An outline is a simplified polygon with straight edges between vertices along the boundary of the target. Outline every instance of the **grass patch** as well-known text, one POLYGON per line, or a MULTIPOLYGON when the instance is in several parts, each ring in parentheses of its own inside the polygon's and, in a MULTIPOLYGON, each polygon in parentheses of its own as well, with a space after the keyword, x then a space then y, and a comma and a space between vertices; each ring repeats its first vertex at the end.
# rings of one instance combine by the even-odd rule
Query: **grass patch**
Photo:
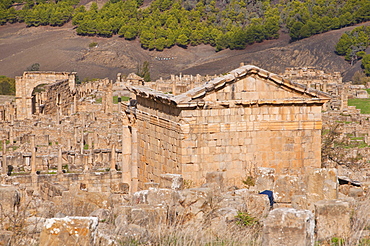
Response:
POLYGON ((370 114, 370 98, 362 99, 354 98, 356 99, 348 99, 348 106, 355 106, 356 108, 361 110, 361 114, 370 114))
POLYGON ((350 124, 353 122, 349 121, 339 121, 337 120, 334 122, 339 123, 350 124))
MULTIPOLYGON (((130 99, 130 97, 122 96, 121 97, 121 101, 129 101, 130 99)), ((113 102, 114 104, 118 104, 118 96, 113 96, 113 102)))
POLYGON ((102 103, 102 98, 96 98, 95 101, 95 103, 100 104, 102 103))

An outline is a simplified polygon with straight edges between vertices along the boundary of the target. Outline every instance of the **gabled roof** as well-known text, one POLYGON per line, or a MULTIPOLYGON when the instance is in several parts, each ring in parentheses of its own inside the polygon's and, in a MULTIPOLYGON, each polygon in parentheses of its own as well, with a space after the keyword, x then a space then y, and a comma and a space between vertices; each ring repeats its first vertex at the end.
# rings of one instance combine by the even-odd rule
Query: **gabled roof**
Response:
MULTIPOLYGON (((184 93, 175 96, 171 94, 165 94, 162 92, 156 91, 144 86, 137 87, 131 86, 129 89, 137 95, 146 98, 151 98, 154 100, 159 101, 165 104, 173 104, 179 107, 191 107, 199 105, 194 100, 204 97, 207 94, 222 88, 238 79, 253 75, 256 75, 263 79, 271 81, 282 87, 284 87, 293 91, 297 92, 297 94, 303 94, 308 96, 311 98, 290 99, 288 103, 316 103, 323 104, 331 99, 330 95, 315 89, 307 87, 306 85, 299 84, 283 78, 277 74, 271 73, 258 67, 251 65, 245 65, 234 70, 223 76, 217 77, 209 81, 198 87, 192 89, 184 93)), ((249 104, 258 104, 271 102, 280 103, 270 99, 258 102, 249 102, 249 104)), ((244 104, 242 101, 240 104, 244 104)))

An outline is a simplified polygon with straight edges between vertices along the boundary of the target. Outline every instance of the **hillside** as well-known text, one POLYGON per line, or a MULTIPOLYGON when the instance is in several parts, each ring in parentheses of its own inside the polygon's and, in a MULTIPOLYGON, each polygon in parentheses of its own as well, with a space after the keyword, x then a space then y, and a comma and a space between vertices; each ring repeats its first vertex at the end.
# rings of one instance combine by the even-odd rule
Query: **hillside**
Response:
MULTIPOLYGON (((61 27, 54 27, 46 26, 26 28, 24 23, 0 25, 0 74, 12 77, 22 74, 25 69, 34 63, 40 63, 40 70, 67 71, 76 71, 81 79, 86 78, 100 78, 107 77, 114 79, 117 73, 127 74, 136 71, 137 65, 145 61, 150 61, 152 80, 161 76, 167 77, 171 74, 177 74, 181 72, 185 74, 217 74, 226 72, 238 66, 241 62, 253 64, 277 73, 283 72, 285 67, 300 66, 308 66, 317 67, 329 72, 338 71, 345 75, 345 79, 350 79, 359 63, 352 67, 341 57, 337 56, 334 52, 334 46, 344 32, 353 29, 354 26, 327 32, 291 43, 287 34, 282 33, 279 39, 266 41, 247 46, 246 50, 223 50, 216 53, 214 48, 208 45, 190 46, 186 49, 175 46, 160 52, 142 49, 138 41, 128 41, 116 36, 110 38, 78 36, 70 23, 61 27), (99 45, 90 49, 88 45, 94 41, 99 45)), ((362 24, 369 25, 370 21, 362 24)))

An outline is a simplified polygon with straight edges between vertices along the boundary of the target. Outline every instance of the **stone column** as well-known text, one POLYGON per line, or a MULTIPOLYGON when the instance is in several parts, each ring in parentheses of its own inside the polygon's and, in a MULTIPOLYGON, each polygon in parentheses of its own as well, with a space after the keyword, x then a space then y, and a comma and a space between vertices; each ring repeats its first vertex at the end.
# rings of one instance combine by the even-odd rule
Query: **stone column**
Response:
POLYGON ((7 171, 7 167, 6 152, 7 147, 6 140, 5 138, 3 141, 2 161, 2 169, 1 173, 2 175, 6 175, 7 171))
POLYGON ((14 138, 13 125, 10 125, 9 137, 9 141, 11 145, 14 143, 14 138))
POLYGON ((57 165, 58 163, 57 170, 57 174, 59 175, 63 173, 62 170, 62 150, 61 146, 59 146, 58 153, 58 161, 57 165))
POLYGON ((99 144, 98 135, 95 131, 93 136, 94 138, 93 142, 94 144, 94 149, 99 149, 99 145, 98 142, 99 144))
POLYGON ((175 95, 176 95, 176 80, 173 80, 172 83, 172 94, 175 95))
POLYGON ((80 149, 80 153, 83 154, 84 150, 84 128, 83 126, 81 130, 81 134, 80 149))
POLYGON ((35 135, 31 135, 31 154, 32 152, 31 157, 31 175, 37 174, 36 173, 36 154, 35 139, 35 135))
POLYGON ((85 162, 84 168, 84 172, 86 173, 88 172, 90 167, 92 167, 93 163, 93 149, 91 149, 89 150, 89 154, 88 159, 86 164, 85 162))
POLYGON ((115 173, 116 169, 116 156, 115 145, 113 144, 111 148, 111 152, 110 167, 110 171, 114 171, 115 173))
POLYGON ((77 107, 77 98, 76 93, 73 98, 73 112, 71 113, 77 113, 78 112, 77 107))
POLYGON ((127 125, 123 125, 122 140, 122 182, 124 183, 128 183, 131 190, 131 135, 129 127, 127 125))
POLYGON ((71 150, 71 141, 69 137, 67 140, 67 147, 68 151, 71 150))
POLYGON ((108 85, 107 83, 107 89, 105 95, 105 103, 103 104, 105 107, 105 113, 112 113, 113 104, 113 100, 112 81, 109 81, 108 85))
POLYGON ((60 124, 60 110, 59 106, 57 106, 56 119, 56 124, 60 124))
POLYGON ((137 191, 138 189, 138 164, 137 155, 138 157, 137 150, 137 129, 136 127, 132 127, 131 132, 132 130, 131 145, 131 177, 132 181, 131 186, 131 192, 133 193, 137 191))
POLYGON ((323 92, 327 93, 325 92, 327 92, 327 83, 325 80, 323 83, 323 92))
POLYGON ((78 138, 78 129, 76 126, 74 129, 74 150, 77 150, 78 138))

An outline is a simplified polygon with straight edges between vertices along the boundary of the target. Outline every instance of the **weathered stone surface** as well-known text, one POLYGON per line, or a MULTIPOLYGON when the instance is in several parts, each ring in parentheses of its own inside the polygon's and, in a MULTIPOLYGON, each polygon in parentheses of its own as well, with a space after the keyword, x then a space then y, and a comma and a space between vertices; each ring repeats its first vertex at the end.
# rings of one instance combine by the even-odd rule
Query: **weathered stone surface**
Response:
POLYGON ((46 195, 46 196, 51 197, 58 196, 62 196, 62 194, 64 191, 68 191, 68 189, 64 186, 58 183, 44 182, 44 184, 40 187, 40 191, 46 195))
POLYGON ((293 195, 291 201, 292 208, 299 210, 310 210, 310 208, 314 205, 309 203, 310 201, 308 200, 306 195, 293 195))
POLYGON ((251 216, 259 219, 265 217, 269 213, 270 209, 270 204, 269 199, 267 195, 259 194, 254 193, 247 189, 240 189, 234 191, 236 196, 241 196, 243 199, 245 206, 245 210, 240 210, 239 208, 239 211, 247 211, 250 216, 251 214, 251 216))
POLYGON ((165 224, 167 220, 167 209, 163 207, 158 206, 138 205, 131 209, 130 218, 130 223, 138 225, 142 227, 150 228, 154 228, 158 225, 161 224, 165 224))
POLYGON ((97 217, 100 223, 101 222, 106 222, 110 219, 111 215, 111 211, 107 209, 100 209, 96 210, 89 214, 89 217, 97 217))
POLYGON ((246 203, 244 197, 242 196, 238 196, 228 193, 220 197, 213 197, 212 202, 217 202, 217 198, 219 201, 217 204, 217 207, 222 208, 232 208, 237 210, 238 211, 246 211, 247 209, 246 203))
POLYGON ((142 191, 135 192, 132 196, 132 203, 135 204, 146 204, 148 203, 148 199, 147 199, 149 191, 150 190, 140 190, 142 191))
POLYGON ((55 218, 47 219, 44 224, 43 229, 40 235, 40 245, 57 246, 73 246, 77 245, 84 246, 89 246, 94 245, 94 238, 97 226, 98 226, 98 218, 94 217, 68 217, 64 218, 55 218))
POLYGON ((212 193, 211 189, 207 188, 194 188, 190 189, 183 190, 181 194, 180 201, 179 201, 181 206, 176 207, 177 213, 182 215, 184 221, 195 221, 202 220, 205 213, 209 211, 212 201, 212 193))
POLYGON ((275 178, 275 170, 274 168, 258 167, 256 170, 256 184, 255 184, 257 191, 269 190, 273 190, 275 178))
POLYGON ((171 189, 149 188, 147 196, 147 201, 149 205, 161 206, 163 205, 172 206, 178 204, 180 197, 179 191, 172 189, 171 189))
POLYGON ((306 179, 307 188, 306 189, 307 193, 306 194, 309 210, 314 211, 314 204, 318 201, 323 200, 338 199, 338 186, 337 173, 337 169, 333 168, 318 168, 316 169, 311 169, 307 170, 306 179))
POLYGON ((130 206, 121 206, 119 207, 115 207, 113 210, 113 216, 116 217, 115 221, 115 225, 123 224, 127 224, 130 223, 131 217, 131 211, 132 207, 130 206))
POLYGON ((105 246, 114 246, 123 245, 118 241, 120 240, 115 232, 116 229, 114 225, 105 223, 99 223, 97 228, 94 243, 94 245, 105 246))
POLYGON ((9 231, 0 230, 0 245, 5 246, 11 245, 10 244, 10 242, 13 235, 13 232, 9 231))
POLYGON ((253 217, 259 219, 263 218, 268 215, 268 214, 270 210, 270 204, 269 199, 267 195, 259 194, 251 194, 249 195, 244 197, 247 208, 247 212, 253 217))
POLYGON ((351 197, 357 198, 359 197, 363 197, 364 195, 364 190, 360 187, 351 187, 349 190, 348 196, 349 195, 351 197))
POLYGON ((214 211, 211 215, 210 218, 205 221, 208 225, 209 223, 208 228, 216 232, 220 230, 220 228, 224 228, 228 226, 229 223, 235 221, 237 216, 240 211, 237 209, 230 207, 224 207, 214 211))
POLYGON ((25 228, 25 230, 29 233, 40 233, 42 230, 44 223, 46 219, 41 217, 30 217, 26 219, 25 228))
POLYGON ((350 230, 350 214, 349 203, 344 201, 338 200, 321 200, 315 204, 315 214, 316 226, 317 240, 321 241, 330 239, 334 237, 345 238, 349 236, 350 230))
POLYGON ((117 182, 112 182, 110 185, 111 191, 112 193, 119 194, 128 194, 129 192, 129 184, 120 182, 116 183, 117 182))
POLYGON ((148 230, 136 224, 120 224, 119 226, 118 224, 114 232, 119 241, 124 243, 127 242, 127 245, 131 245, 130 244, 133 240, 138 241, 146 241, 149 235, 148 230))
POLYGON ((109 193, 99 192, 85 192, 83 191, 73 192, 68 191, 63 193, 62 201, 65 206, 68 205, 68 209, 61 211, 68 215, 82 216, 86 216, 98 209, 101 208, 105 209, 108 208, 109 193))
POLYGON ((1 204, 0 208, 0 212, 4 214, 4 213, 7 214, 14 212, 15 208, 19 205, 20 199, 20 195, 18 191, 15 187, 11 186, 0 186, 0 204, 1 204))
POLYGON ((291 208, 279 208, 271 211, 268 216, 264 221, 262 241, 262 245, 267 246, 314 246, 314 216, 310 211, 306 210, 298 210, 291 208))
POLYGON ((280 176, 276 179, 274 187, 274 198, 276 202, 290 203, 292 200, 292 196, 295 195, 303 195, 305 192, 304 186, 300 177, 296 176, 292 176, 284 175, 285 176, 280 176))
POLYGON ((224 173, 222 172, 210 172, 206 174, 206 184, 205 184, 201 187, 210 188, 217 191, 222 191, 225 189, 224 184, 224 173))
POLYGON ((160 188, 164 188, 176 190, 182 190, 183 188, 184 183, 183 180, 182 175, 178 174, 161 174, 160 177, 160 181, 159 186, 160 188))

